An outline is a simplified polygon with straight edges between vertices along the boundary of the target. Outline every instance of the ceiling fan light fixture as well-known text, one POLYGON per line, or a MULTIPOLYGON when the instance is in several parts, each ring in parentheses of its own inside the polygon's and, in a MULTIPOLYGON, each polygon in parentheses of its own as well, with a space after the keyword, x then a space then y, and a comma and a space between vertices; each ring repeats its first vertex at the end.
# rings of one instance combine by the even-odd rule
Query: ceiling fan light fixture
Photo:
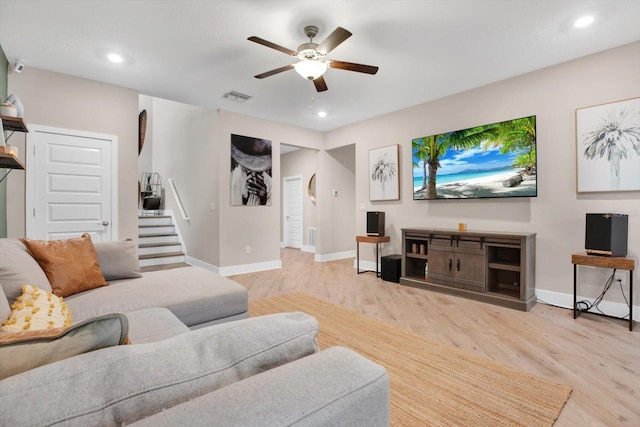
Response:
POLYGON ((315 60, 302 60, 294 65, 296 72, 304 78, 310 80, 314 80, 323 75, 326 71, 328 66, 326 62, 315 60))

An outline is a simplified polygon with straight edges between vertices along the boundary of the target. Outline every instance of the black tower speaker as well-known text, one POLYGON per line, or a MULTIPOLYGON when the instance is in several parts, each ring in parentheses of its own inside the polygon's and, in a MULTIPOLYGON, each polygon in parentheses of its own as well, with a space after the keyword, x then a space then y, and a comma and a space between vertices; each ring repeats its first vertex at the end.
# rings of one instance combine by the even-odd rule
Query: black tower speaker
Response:
POLYGON ((381 278, 386 281, 394 282, 399 283, 401 274, 401 255, 389 255, 381 257, 381 278))
POLYGON ((623 257, 627 255, 628 226, 628 215, 611 213, 591 214, 586 215, 585 248, 587 254, 619 257, 623 257))
POLYGON ((367 236, 385 236, 385 212, 369 211, 371 212, 367 212, 367 236))

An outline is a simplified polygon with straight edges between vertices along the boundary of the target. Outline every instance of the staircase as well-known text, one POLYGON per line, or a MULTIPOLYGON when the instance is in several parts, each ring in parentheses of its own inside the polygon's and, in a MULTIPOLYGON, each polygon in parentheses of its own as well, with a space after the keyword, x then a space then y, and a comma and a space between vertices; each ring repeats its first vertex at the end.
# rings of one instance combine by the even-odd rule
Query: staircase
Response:
POLYGON ((157 266, 168 267, 173 264, 185 264, 185 255, 180 240, 173 222, 172 216, 168 215, 151 215, 149 216, 139 216, 138 235, 139 244, 138 248, 139 264, 143 271, 148 271, 153 269, 157 266))

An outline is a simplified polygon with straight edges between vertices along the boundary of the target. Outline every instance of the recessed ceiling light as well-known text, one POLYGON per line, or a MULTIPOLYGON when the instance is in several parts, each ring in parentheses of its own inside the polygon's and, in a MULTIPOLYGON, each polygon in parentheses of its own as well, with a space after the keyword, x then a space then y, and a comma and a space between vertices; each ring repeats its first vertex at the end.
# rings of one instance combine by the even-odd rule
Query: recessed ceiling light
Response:
POLYGON ((318 116, 321 117, 326 117, 327 113, 323 111, 319 111, 321 112, 318 112, 318 116))
POLYGON ((574 22, 574 26, 577 28, 583 28, 589 26, 594 21, 594 17, 589 15, 581 17, 574 22))
POLYGON ((107 58, 113 63, 122 63, 124 59, 123 58, 121 55, 115 53, 111 53, 107 55, 107 58))

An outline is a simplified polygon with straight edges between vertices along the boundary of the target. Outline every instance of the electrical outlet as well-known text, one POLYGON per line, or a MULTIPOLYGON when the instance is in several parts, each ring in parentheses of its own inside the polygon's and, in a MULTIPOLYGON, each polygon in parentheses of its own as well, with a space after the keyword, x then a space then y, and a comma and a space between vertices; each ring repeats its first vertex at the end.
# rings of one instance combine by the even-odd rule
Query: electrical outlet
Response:
POLYGON ((250 254, 251 252, 251 246, 246 246, 245 251, 246 254, 250 254))
POLYGON ((614 281, 615 283, 620 282, 623 286, 626 285, 627 281, 627 274, 624 272, 616 272, 614 276, 614 281))
POLYGON ((361 205, 360 203, 360 210, 362 211, 366 211, 366 204, 362 203, 361 205))

